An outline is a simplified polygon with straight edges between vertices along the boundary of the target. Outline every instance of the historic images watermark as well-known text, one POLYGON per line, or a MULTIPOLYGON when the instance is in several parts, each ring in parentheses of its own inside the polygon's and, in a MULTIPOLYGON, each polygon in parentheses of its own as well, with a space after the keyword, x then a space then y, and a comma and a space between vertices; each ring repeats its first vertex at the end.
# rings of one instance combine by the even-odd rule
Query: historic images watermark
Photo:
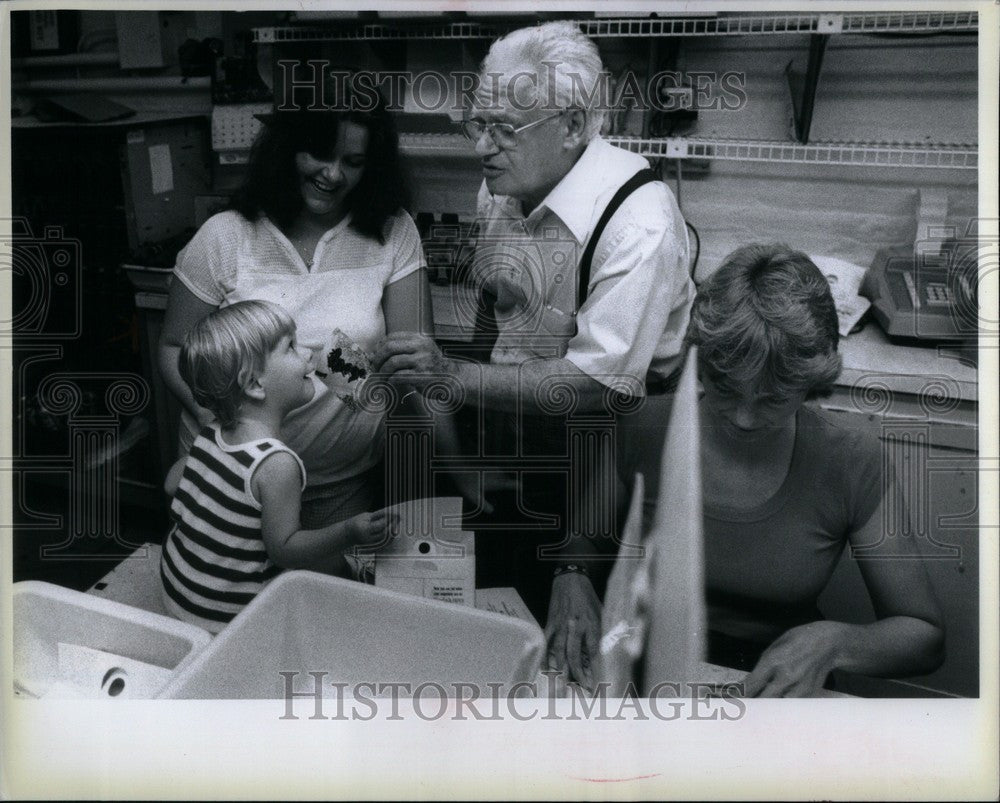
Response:
POLYGON ((283 688, 283 712, 278 718, 282 720, 308 719, 343 721, 403 721, 411 709, 416 717, 425 721, 450 720, 500 721, 504 719, 558 721, 563 720, 636 721, 653 719, 663 721, 737 721, 744 717, 746 710, 742 683, 658 682, 642 698, 630 683, 620 696, 610 697, 610 683, 598 683, 593 692, 585 692, 576 684, 568 684, 568 703, 555 695, 559 672, 542 671, 543 681, 491 682, 482 684, 469 682, 366 682, 350 683, 329 680, 327 671, 280 671, 283 688))
POLYGON ((81 241, 65 236, 60 226, 33 227, 26 218, 3 220, 11 234, 0 239, 0 269, 11 275, 12 317, 0 323, 0 347, 11 351, 14 365, 13 453, 0 456, 2 469, 13 473, 18 532, 63 532, 64 541, 41 548, 45 559, 77 559, 124 557, 138 547, 121 536, 119 462, 123 420, 142 411, 153 397, 148 381, 135 373, 77 370, 62 368, 65 348, 82 337, 85 317, 81 241), (69 504, 67 520, 31 511, 24 492, 24 480, 34 473, 64 476, 69 504), (110 551, 96 539, 113 542, 119 549, 110 551))
MULTIPOLYGON (((948 371, 920 376, 918 389, 900 390, 898 374, 890 372, 865 372, 850 387, 850 409, 878 422, 878 433, 882 446, 883 522, 877 542, 852 547, 852 555, 859 559, 900 559, 911 558, 955 560, 961 569, 970 556, 963 554, 960 532, 982 528, 978 478, 981 472, 996 473, 997 456, 978 454, 978 422, 972 412, 977 395, 967 369, 964 374, 948 371), (904 539, 916 539, 918 555, 901 548, 904 539), (944 495, 952 504, 941 505, 942 489, 955 486, 959 492, 944 495), (961 500, 963 508, 954 510, 955 500, 961 500)), ((971 219, 966 225, 934 227, 906 253, 889 259, 882 271, 897 270, 911 290, 912 309, 896 313, 907 320, 907 330, 935 346, 940 356, 974 365, 978 349, 996 349, 1000 343, 1000 323, 989 318, 979 303, 979 286, 995 280, 998 263, 996 238, 986 233, 995 231, 996 219, 971 219)))
POLYGON ((629 70, 618 76, 603 72, 594 79, 562 70, 558 62, 543 62, 540 70, 508 74, 465 71, 441 71, 344 70, 323 59, 276 61, 276 85, 281 89, 276 105, 276 111, 315 111, 339 109, 364 112, 375 110, 381 99, 390 113, 405 110, 407 98, 422 112, 460 114, 474 105, 484 111, 512 111, 520 113, 536 110, 554 112, 571 107, 607 112, 620 109, 664 112, 717 110, 734 111, 744 108, 748 100, 746 74, 739 72, 661 70, 646 76, 629 70), (568 77, 569 97, 556 95, 556 73, 568 77))

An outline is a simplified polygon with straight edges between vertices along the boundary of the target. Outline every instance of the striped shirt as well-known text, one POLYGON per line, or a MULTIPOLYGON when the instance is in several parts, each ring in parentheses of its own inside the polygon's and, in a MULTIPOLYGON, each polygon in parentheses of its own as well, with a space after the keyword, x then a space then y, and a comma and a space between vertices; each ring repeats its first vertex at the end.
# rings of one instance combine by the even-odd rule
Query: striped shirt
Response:
POLYGON ((217 633, 282 570, 268 558, 261 532, 261 505, 253 495, 250 484, 254 471, 265 458, 277 452, 287 452, 295 458, 302 472, 302 482, 305 487, 305 470, 297 455, 276 439, 265 439, 230 446, 223 441, 217 425, 213 423, 203 429, 192 445, 171 508, 172 527, 162 553, 160 571, 166 608, 176 617, 217 633))

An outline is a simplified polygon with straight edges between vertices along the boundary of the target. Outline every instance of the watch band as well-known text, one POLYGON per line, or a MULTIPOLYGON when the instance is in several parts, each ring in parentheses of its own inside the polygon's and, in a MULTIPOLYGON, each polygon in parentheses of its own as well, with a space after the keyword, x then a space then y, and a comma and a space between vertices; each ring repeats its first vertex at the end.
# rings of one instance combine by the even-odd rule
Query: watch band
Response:
POLYGON ((559 564, 555 569, 553 574, 554 578, 567 573, 577 573, 589 577, 589 571, 585 565, 574 563, 559 564))

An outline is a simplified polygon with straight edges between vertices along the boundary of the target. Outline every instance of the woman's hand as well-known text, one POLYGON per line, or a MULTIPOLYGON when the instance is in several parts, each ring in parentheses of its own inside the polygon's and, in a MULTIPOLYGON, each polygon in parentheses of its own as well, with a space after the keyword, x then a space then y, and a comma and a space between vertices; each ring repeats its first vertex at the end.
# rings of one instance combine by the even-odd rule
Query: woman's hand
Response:
POLYGON ((590 692, 594 689, 594 680, 592 666, 598 655, 601 623, 601 604, 588 577, 578 572, 565 572, 554 578, 547 621, 546 634, 547 650, 546 669, 562 672, 568 668, 570 677, 590 692))
POLYGON ((345 523, 346 536, 352 545, 374 546, 384 544, 396 535, 399 523, 399 517, 397 513, 390 513, 386 508, 378 511, 361 513, 349 519, 345 523))
POLYGON ((386 336, 373 356, 373 364, 375 372, 389 376, 393 381, 405 380, 418 388, 437 378, 454 376, 456 372, 454 362, 444 355, 431 337, 415 332, 394 332, 386 336))
POLYGON ((840 622, 818 621, 790 629, 775 641, 762 655, 754 669, 745 680, 745 697, 814 697, 822 688, 830 671, 836 668, 837 660, 851 626, 840 622))

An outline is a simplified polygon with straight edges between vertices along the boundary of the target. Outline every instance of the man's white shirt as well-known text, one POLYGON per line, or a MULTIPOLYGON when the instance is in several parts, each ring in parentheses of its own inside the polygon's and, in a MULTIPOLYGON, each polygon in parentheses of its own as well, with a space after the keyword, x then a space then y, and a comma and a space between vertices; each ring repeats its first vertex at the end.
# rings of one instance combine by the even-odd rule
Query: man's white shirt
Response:
POLYGON ((645 158, 594 138, 570 171, 526 218, 517 199, 491 195, 483 182, 478 198, 479 234, 475 270, 497 297, 495 309, 499 335, 491 357, 493 363, 516 364, 538 356, 563 357, 604 385, 640 394, 649 369, 662 377, 678 366, 695 288, 689 274, 689 248, 685 224, 671 190, 662 181, 643 185, 629 196, 604 230, 593 257, 588 296, 577 313, 578 264, 597 223, 613 195, 633 175, 649 166, 645 158))

